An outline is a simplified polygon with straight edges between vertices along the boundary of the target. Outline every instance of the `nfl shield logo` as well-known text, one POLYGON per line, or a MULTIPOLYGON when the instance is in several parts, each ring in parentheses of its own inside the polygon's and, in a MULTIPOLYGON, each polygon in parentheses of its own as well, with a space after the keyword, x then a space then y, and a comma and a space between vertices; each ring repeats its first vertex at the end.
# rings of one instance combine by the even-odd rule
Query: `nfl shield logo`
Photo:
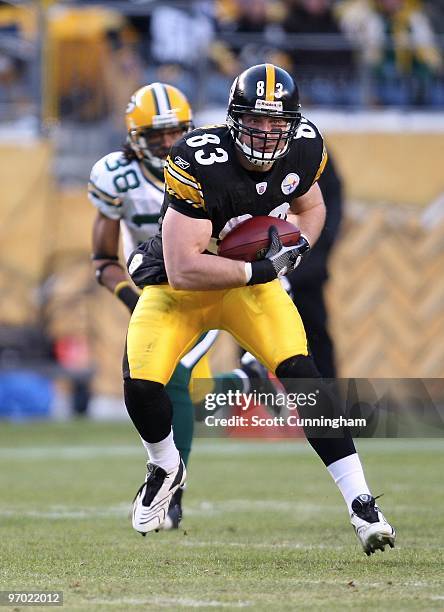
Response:
POLYGON ((266 192, 267 186, 267 182, 263 182, 256 184, 256 189, 258 194, 261 195, 266 192))

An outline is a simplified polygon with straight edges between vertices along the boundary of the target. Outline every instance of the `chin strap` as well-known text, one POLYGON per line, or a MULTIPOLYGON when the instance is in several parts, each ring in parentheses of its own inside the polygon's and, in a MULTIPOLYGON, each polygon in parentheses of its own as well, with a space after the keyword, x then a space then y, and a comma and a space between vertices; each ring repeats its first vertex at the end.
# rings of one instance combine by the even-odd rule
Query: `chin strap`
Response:
POLYGON ((261 156, 260 152, 253 149, 246 144, 241 142, 237 137, 235 142, 238 147, 240 151, 247 159, 251 164, 258 166, 264 166, 268 165, 272 166, 276 160, 283 156, 288 148, 288 144, 279 150, 277 157, 273 159, 268 159, 261 156), (257 153, 258 157, 254 156, 253 153, 257 153))

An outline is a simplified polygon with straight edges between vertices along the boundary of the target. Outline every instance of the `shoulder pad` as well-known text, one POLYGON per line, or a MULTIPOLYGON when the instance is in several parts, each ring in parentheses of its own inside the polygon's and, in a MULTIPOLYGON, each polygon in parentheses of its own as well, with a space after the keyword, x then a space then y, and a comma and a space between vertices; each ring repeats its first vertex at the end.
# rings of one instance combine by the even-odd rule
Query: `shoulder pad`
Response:
POLYGON ((303 173, 298 195, 302 195, 307 192, 312 185, 318 180, 324 169, 327 159, 327 153, 324 144, 323 138, 319 130, 314 123, 303 117, 295 135, 293 149, 289 152, 290 157, 294 155, 303 173))
POLYGON ((296 132, 295 139, 304 138, 312 141, 321 139, 321 142, 323 139, 322 134, 315 124, 309 120, 302 116, 300 124, 296 132))
POLYGON ((164 172, 166 193, 170 204, 184 204, 185 208, 200 209, 205 208, 201 186, 199 180, 197 164, 195 158, 196 147, 191 146, 186 142, 191 139, 197 139, 196 142, 203 139, 201 128, 190 131, 174 144, 167 159, 164 172))
POLYGON ((120 209, 122 206, 122 201, 121 194, 119 194, 114 183, 114 176, 124 167, 133 164, 125 158, 122 152, 117 151, 106 155, 96 162, 91 171, 90 178, 88 185, 88 195, 91 202, 104 214, 112 218, 120 218, 120 209))
MULTIPOLYGON (((165 170, 165 178, 166 190, 171 205, 183 208, 183 202, 187 203, 189 211, 191 208, 205 210, 206 206, 202 189, 201 182, 207 171, 219 170, 221 163, 226 162, 229 158, 226 145, 226 140, 229 135, 227 126, 223 124, 198 128, 186 134, 172 146, 165 170)), ((228 144, 231 146, 231 136, 228 144)))

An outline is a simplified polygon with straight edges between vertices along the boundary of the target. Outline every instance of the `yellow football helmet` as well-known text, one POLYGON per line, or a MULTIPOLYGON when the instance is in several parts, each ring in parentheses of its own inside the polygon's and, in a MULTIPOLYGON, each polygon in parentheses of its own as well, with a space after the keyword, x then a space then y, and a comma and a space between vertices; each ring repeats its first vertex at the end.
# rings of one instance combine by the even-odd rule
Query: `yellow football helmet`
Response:
POLYGON ((157 82, 141 88, 134 93, 126 109, 126 122, 128 133, 128 141, 131 148, 139 160, 144 162, 154 169, 162 170, 171 145, 185 133, 192 129, 192 111, 187 99, 178 89, 170 85, 157 82))

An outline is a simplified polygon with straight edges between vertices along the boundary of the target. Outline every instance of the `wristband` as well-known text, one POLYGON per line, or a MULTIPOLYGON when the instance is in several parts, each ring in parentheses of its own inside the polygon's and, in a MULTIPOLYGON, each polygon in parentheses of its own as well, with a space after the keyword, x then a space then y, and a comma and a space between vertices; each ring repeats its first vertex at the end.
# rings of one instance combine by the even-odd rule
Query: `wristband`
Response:
POLYGON ((261 284, 269 282, 277 278, 277 274, 275 269, 272 263, 269 259, 266 259, 251 263, 251 268, 252 274, 250 280, 246 283, 249 285, 261 284))
POLYGON ((301 233, 299 238, 304 240, 306 244, 300 245, 300 247, 303 247, 301 251, 300 252, 301 256, 302 256, 308 252, 311 248, 310 242, 309 241, 306 235, 301 233))
POLYGON ((110 256, 112 255, 97 253, 95 253, 91 255, 91 259, 94 261, 99 260, 118 261, 118 256, 116 255, 110 256))
POLYGON ((139 294, 131 287, 128 281, 122 281, 118 283, 114 289, 114 293, 127 307, 131 313, 134 311, 136 305, 139 298, 139 294))
POLYGON ((251 263, 245 263, 245 271, 246 279, 246 283, 247 285, 252 277, 252 267, 251 263))
POLYGON ((287 276, 281 276, 279 279, 281 285, 284 290, 289 294, 291 294, 292 289, 290 281, 289 281, 287 276))
POLYGON ((110 266, 116 266, 123 270, 123 267, 116 261, 115 261, 110 260, 106 261, 97 268, 95 272, 96 280, 97 280, 99 284, 103 285, 102 279, 102 275, 105 269, 110 266))

